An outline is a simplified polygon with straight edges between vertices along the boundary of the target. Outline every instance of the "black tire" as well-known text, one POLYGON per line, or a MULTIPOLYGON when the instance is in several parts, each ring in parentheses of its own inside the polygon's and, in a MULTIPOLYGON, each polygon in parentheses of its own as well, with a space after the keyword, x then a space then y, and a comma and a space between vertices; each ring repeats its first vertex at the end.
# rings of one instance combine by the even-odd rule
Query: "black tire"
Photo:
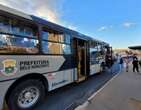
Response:
MULTIPOLYGON (((30 79, 32 80, 26 80, 22 82, 19 84, 14 88, 13 89, 10 93, 9 98, 8 96, 7 102, 9 110, 32 110, 40 104, 44 100, 45 96, 45 88, 42 82, 38 80, 34 80, 30 79), (20 94, 23 94, 21 93, 25 94, 27 92, 23 93, 23 91, 27 89, 27 91, 29 87, 30 89, 30 87, 34 87, 34 88, 38 89, 39 94, 37 99, 36 97, 36 101, 35 103, 34 101, 33 105, 32 103, 30 107, 24 107, 20 106, 19 102, 20 102, 19 100, 20 94)), ((37 95, 33 93, 35 96, 38 96, 37 95)), ((32 101, 33 96, 31 99, 32 101)), ((30 95, 29 95, 30 97, 32 96, 30 95)), ((25 95, 24 96, 25 98, 25 95)))

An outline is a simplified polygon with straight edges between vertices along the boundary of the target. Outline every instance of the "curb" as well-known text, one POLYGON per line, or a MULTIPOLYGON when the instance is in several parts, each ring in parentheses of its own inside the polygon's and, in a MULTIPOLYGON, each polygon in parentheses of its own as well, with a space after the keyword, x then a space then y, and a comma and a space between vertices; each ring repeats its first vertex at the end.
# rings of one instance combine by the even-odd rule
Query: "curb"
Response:
POLYGON ((121 74, 120 73, 119 71, 115 76, 112 77, 114 78, 112 78, 105 84, 96 92, 94 94, 88 98, 86 102, 85 102, 81 105, 80 105, 76 108, 74 109, 77 110, 86 110, 84 109, 87 105, 88 107, 88 104, 92 102, 90 101, 100 92, 107 86, 117 77, 121 74))

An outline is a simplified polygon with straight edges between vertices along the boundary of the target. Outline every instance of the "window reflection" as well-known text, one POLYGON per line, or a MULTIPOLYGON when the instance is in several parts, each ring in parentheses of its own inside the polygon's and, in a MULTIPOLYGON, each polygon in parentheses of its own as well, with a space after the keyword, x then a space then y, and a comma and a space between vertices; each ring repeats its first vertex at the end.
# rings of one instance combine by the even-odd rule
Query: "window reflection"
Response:
POLYGON ((93 64, 98 64, 101 59, 103 59, 104 55, 105 52, 103 51, 105 51, 103 47, 102 48, 102 44, 94 42, 91 42, 90 46, 91 44, 90 53, 90 62, 91 66, 93 64))
POLYGON ((70 44, 70 35, 69 34, 65 34, 65 37, 64 42, 68 44, 70 44))
POLYGON ((97 56, 97 47, 93 48, 90 48, 90 64, 92 65, 93 64, 97 64, 98 63, 97 56))
POLYGON ((43 29, 42 34, 42 40, 47 40, 53 42, 63 43, 70 44, 70 35, 69 34, 65 34, 61 33, 63 34, 59 33, 52 32, 44 31, 43 29))
POLYGON ((55 33, 49 33, 48 35, 48 39, 49 41, 60 42, 64 42, 64 38, 63 34, 55 33))
POLYGON ((49 54, 48 49, 48 42, 46 41, 42 41, 42 49, 43 53, 47 54, 48 52, 49 54))
POLYGON ((42 49, 43 53, 48 54, 71 54, 71 49, 70 45, 63 44, 50 42, 44 41, 42 41, 42 49))
POLYGON ((9 19, 3 18, 5 17, 0 16, 0 31, 2 32, 9 33, 10 31, 10 23, 9 19))
POLYGON ((0 53, 37 53, 38 51, 38 40, 25 38, 18 37, 4 34, 0 34, 0 53))
POLYGON ((71 50, 70 45, 63 44, 63 54, 70 54, 71 52, 71 50))
POLYGON ((25 26, 22 22, 15 19, 11 19, 6 17, 0 16, 0 32, 6 33, 19 35, 23 36, 32 37, 37 37, 37 29, 32 28, 31 26, 25 26))
POLYGON ((63 34, 59 34, 58 36, 59 38, 59 42, 62 42, 63 44, 64 40, 64 35, 63 34))
POLYGON ((71 54, 70 39, 70 35, 57 32, 48 32, 45 28, 42 32, 42 37, 41 35, 42 39, 42 49, 43 53, 48 54, 71 54))
POLYGON ((50 34, 46 31, 42 31, 42 39, 44 40, 48 40, 48 34, 50 34))
POLYGON ((62 54, 63 53, 62 50, 62 44, 56 43, 48 42, 49 53, 52 54, 62 54))

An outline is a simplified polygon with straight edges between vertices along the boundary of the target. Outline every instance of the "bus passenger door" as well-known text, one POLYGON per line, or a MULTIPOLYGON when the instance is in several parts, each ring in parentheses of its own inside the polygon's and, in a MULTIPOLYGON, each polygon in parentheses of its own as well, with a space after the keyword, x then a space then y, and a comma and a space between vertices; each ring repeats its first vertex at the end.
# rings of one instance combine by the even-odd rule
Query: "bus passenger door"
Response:
POLYGON ((76 72, 77 76, 77 81, 75 82, 80 82, 86 79, 87 75, 87 64, 86 66, 87 61, 85 60, 87 60, 86 55, 87 55, 86 42, 84 40, 76 39, 74 40, 76 40, 75 43, 75 47, 76 47, 74 51, 76 56, 75 57, 76 64, 77 70, 77 74, 76 72))

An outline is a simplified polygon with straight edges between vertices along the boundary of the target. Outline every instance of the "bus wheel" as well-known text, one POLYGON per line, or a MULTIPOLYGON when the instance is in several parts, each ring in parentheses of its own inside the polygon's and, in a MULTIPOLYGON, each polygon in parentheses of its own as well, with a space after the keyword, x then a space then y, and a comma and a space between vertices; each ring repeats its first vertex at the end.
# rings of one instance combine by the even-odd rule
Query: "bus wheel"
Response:
POLYGON ((32 80, 27 80, 22 82, 15 87, 11 92, 7 101, 9 109, 12 110, 32 110, 44 100, 45 94, 45 90, 44 86, 42 82, 38 80, 34 80, 30 79, 32 80))

